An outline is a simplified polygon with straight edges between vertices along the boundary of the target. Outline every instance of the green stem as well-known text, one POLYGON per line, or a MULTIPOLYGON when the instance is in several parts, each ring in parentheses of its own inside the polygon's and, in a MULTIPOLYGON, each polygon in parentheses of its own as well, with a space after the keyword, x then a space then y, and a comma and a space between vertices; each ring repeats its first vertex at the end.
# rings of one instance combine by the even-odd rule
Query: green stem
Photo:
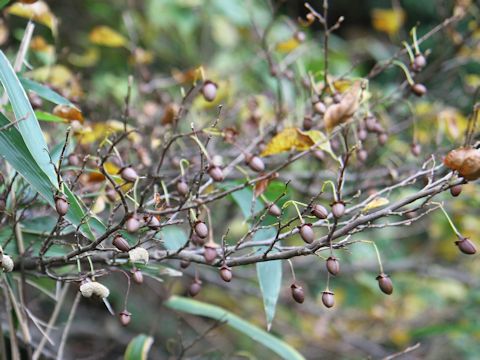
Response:
POLYGON ((361 242, 365 243, 370 244, 374 247, 376 254, 376 255, 380 270, 380 273, 384 273, 383 266, 381 260, 380 253, 377 246, 374 241, 368 240, 361 240, 361 242))
POLYGON ((412 39, 413 37, 413 43, 415 50, 415 54, 418 55, 421 53, 419 47, 417 37, 416 30, 416 26, 414 26, 411 31, 412 39))
POLYGON ((330 180, 326 180, 328 181, 325 181, 322 187, 321 191, 323 192, 325 187, 327 184, 331 186, 332 191, 334 200, 335 202, 338 201, 336 191, 335 184, 330 180))
POLYGON ((211 160, 209 155, 206 149, 202 143, 201 142, 196 135, 192 135, 191 138, 196 142, 200 149, 203 153, 207 159, 210 164, 211 162, 211 160))
POLYGON ((168 190, 164 181, 162 179, 161 184, 162 188, 165 195, 165 198, 167 206, 171 205, 170 204, 169 199, 169 195, 168 190))
POLYGON ((458 230, 454 224, 452 220, 446 211, 441 203, 432 202, 432 204, 434 204, 438 205, 446 217, 452 229, 458 237, 462 237, 461 233, 458 230))
POLYGON ((181 176, 184 177, 185 175, 185 173, 184 163, 186 164, 185 166, 188 167, 190 166, 190 164, 188 160, 183 158, 181 158, 179 166, 180 164, 181 176))
POLYGON ((411 75, 407 67, 401 62, 397 60, 395 60, 391 63, 401 68, 405 74, 405 75, 410 86, 413 86, 415 83, 411 76, 411 75))
POLYGON ((410 62, 413 63, 414 59, 414 55, 411 48, 407 42, 405 41, 402 42, 402 43, 404 46, 409 56, 410 62))

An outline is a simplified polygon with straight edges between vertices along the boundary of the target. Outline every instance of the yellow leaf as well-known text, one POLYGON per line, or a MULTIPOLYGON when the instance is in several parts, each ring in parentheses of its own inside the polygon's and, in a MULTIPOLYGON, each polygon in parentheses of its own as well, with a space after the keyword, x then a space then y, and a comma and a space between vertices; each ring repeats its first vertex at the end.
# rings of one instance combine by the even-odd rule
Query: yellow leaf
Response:
POLYGON ((70 70, 66 67, 62 65, 56 65, 52 66, 47 66, 38 68, 32 71, 27 73, 26 75, 34 80, 44 83, 48 83, 54 87, 62 90, 62 95, 69 97, 79 97, 83 95, 83 93, 78 80, 70 70))
POLYGON ((29 19, 46 26, 51 30, 55 37, 57 33, 57 28, 58 22, 55 16, 51 11, 48 5, 43 1, 38 1, 33 4, 29 5, 20 3, 15 3, 11 6, 7 8, 6 12, 9 14, 29 19))
POLYGON ((394 8, 392 9, 373 9, 371 13, 372 19, 372 25, 377 31, 384 32, 391 36, 397 34, 399 30, 403 25, 405 20, 405 13, 403 9, 399 8, 394 8))
POLYGON ((331 150, 329 141, 324 134, 317 130, 303 131, 297 128, 286 128, 272 138, 263 151, 261 156, 269 156, 293 150, 302 151, 310 149, 314 145, 318 143, 318 148, 324 150, 334 156, 331 150))
POLYGON ((100 57, 100 53, 98 48, 94 47, 92 47, 87 49, 84 53, 80 54, 74 54, 76 53, 69 54, 68 59, 69 62, 73 65, 79 67, 90 67, 95 65, 98 61, 100 57))
POLYGON ((279 42, 276 46, 276 50, 283 53, 288 53, 296 49, 300 44, 300 42, 294 37, 282 42, 279 42))
POLYGON ((95 44, 98 45, 110 47, 122 47, 127 45, 128 41, 125 37, 116 31, 111 28, 107 26, 96 26, 90 33, 89 36, 90 41, 95 44))
POLYGON ((447 132, 451 140, 456 140, 463 135, 467 127, 468 121, 456 108, 447 107, 439 112, 437 116, 438 123, 440 127, 446 126, 447 132))
MULTIPOLYGON (((90 126, 85 127, 75 134, 80 144, 91 144, 98 141, 102 141, 112 134, 124 131, 124 127, 123 122, 116 120, 110 120, 100 123, 95 123, 90 126)), ((141 140, 140 135, 135 132, 133 132, 128 135, 128 139, 135 143, 139 143, 141 140)), ((133 129, 130 125, 127 125, 127 132, 133 129)))
POLYGON ((131 63, 142 65, 150 64, 153 62, 154 58, 154 54, 150 51, 141 48, 137 48, 134 50, 134 54, 130 58, 131 63))
POLYGON ((362 211, 364 212, 368 212, 369 211, 386 205, 389 204, 389 200, 385 198, 381 197, 377 197, 366 205, 363 209, 362 211))

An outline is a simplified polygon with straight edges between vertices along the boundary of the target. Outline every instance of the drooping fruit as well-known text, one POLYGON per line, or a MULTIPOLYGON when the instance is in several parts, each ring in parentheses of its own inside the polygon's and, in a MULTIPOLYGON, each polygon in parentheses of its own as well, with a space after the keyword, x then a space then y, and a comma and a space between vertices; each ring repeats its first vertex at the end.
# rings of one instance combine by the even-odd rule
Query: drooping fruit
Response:
POLYGON ((137 218, 136 216, 132 215, 126 222, 126 228, 129 233, 134 233, 138 231, 140 227, 140 222, 137 218))
POLYGON ((333 215, 337 218, 339 218, 344 215, 345 211, 345 205, 343 202, 339 201, 336 202, 332 204, 332 211, 333 215))
POLYGON ((60 216, 64 216, 67 214, 69 207, 69 203, 64 195, 59 195, 55 196, 55 207, 57 212, 60 216))
POLYGON ((206 80, 203 85, 201 91, 203 96, 205 100, 209 102, 213 102, 215 100, 217 93, 217 88, 218 88, 217 84, 209 80, 206 80))
POLYGON ((326 208, 319 204, 315 204, 312 208, 311 213, 313 215, 319 219, 326 219, 328 216, 328 212, 326 208))
POLYGON ((188 194, 189 190, 189 188, 187 183, 184 179, 180 179, 177 183, 176 185, 177 193, 178 191, 179 195, 184 196, 188 194))
POLYGON ((421 97, 426 94, 427 90, 426 86, 420 83, 416 83, 411 86, 411 90, 416 96, 421 97))
POLYGON ((195 297, 201 290, 201 281, 197 279, 195 279, 190 285, 188 291, 188 292, 191 297, 195 297))
POLYGON ((250 156, 248 157, 247 158, 247 164, 253 171, 257 172, 261 172, 265 170, 265 165, 263 161, 260 157, 256 156, 250 156))
POLYGON ((458 184, 451 187, 450 188, 450 192, 453 197, 456 197, 460 195, 462 191, 462 184, 458 184))
POLYGON ((368 156, 368 152, 364 149, 362 148, 357 151, 357 159, 362 163, 366 161, 368 156))
POLYGON ((216 250, 218 246, 216 243, 211 242, 207 242, 204 246, 204 251, 203 255, 207 263, 213 263, 217 256, 217 250, 216 250))
POLYGON ((120 323, 124 326, 126 326, 130 323, 131 319, 131 313, 129 313, 129 312, 125 310, 119 313, 119 317, 120 323))
POLYGON ((391 295, 393 292, 393 284, 390 278, 387 274, 383 273, 380 273, 376 278, 377 282, 378 280, 379 287, 384 294, 391 295))
POLYGON ((232 279, 232 273, 231 268, 224 264, 220 269, 220 275, 222 279, 226 282, 230 282, 232 279))
POLYGON ((462 237, 458 239, 455 243, 463 254, 472 255, 476 253, 476 247, 472 241, 468 238, 462 237))
POLYGON ((280 208, 276 204, 272 203, 271 203, 269 204, 268 205, 268 213, 271 215, 275 217, 279 217, 280 216, 282 212, 280 208))
POLYGON ((219 166, 213 165, 208 169, 208 173, 211 178, 216 182, 222 182, 224 179, 224 175, 222 170, 219 166))
POLYGON ((206 224, 202 221, 199 220, 195 223, 194 228, 195 234, 199 237, 203 239, 207 237, 208 235, 208 228, 206 224))
POLYGON ((113 240, 112 243, 117 249, 123 252, 128 252, 130 249, 130 247, 127 241, 119 234, 117 234, 113 240))
POLYGON ((304 302, 305 298, 303 287, 295 283, 294 282, 291 286, 291 293, 292 297, 296 302, 301 304, 304 302))
POLYGON ((138 284, 142 284, 143 282, 143 273, 138 269, 134 269, 132 274, 132 278, 134 282, 138 284))
POLYGON ((427 62, 425 56, 421 54, 417 54, 414 59, 411 65, 412 70, 416 72, 420 72, 427 64, 427 62))
POLYGON ((411 146, 411 153, 416 157, 420 155, 421 153, 421 145, 417 143, 412 143, 411 146))
POLYGON ((315 101, 314 107, 313 105, 314 110, 317 114, 321 115, 325 114, 326 110, 326 108, 325 104, 321 101, 317 101, 316 103, 315 101))
POLYGON ((188 260, 181 260, 180 263, 180 267, 183 269, 189 268, 187 267, 189 266, 191 262, 188 260))
POLYGON ((322 293, 322 304, 328 308, 330 308, 334 306, 334 293, 330 291, 327 290, 322 293))
POLYGON ((312 224, 304 224, 300 226, 299 231, 302 238, 305 242, 309 244, 313 242, 315 236, 314 233, 312 226, 312 224))
POLYGON ((327 259, 326 263, 326 267, 329 273, 335 276, 336 275, 338 274, 340 270, 340 266, 339 262, 337 258, 333 256, 331 256, 327 259))
POLYGON ((138 175, 137 172, 131 167, 129 166, 124 168, 120 171, 120 175, 124 181, 125 180, 127 182, 134 182, 138 179, 138 175))

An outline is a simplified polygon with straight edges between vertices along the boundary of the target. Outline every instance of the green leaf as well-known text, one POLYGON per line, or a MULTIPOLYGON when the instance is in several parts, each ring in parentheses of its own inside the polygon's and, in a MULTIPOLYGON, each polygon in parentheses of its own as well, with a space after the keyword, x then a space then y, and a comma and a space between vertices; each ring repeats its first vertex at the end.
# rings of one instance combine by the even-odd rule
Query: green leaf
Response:
POLYGON ((124 355, 124 360, 146 360, 149 351, 153 342, 153 337, 141 334, 133 338, 128 345, 124 355))
POLYGON ((184 230, 179 227, 175 226, 166 226, 161 231, 161 235, 163 240, 163 244, 167 250, 177 251, 179 249, 185 244, 188 239, 187 235, 184 230))
POLYGON ((65 119, 62 118, 47 112, 37 110, 36 109, 35 114, 38 120, 48 122, 65 123, 65 119))
POLYGON ((6 91, 13 109, 15 117, 18 122, 17 126, 27 148, 39 167, 47 176, 54 187, 58 186, 54 168, 50 162, 48 152, 48 148, 41 129, 25 91, 4 53, 0 50, 0 80, 6 91))
MULTIPOLYGON (((249 188, 245 188, 234 192, 230 195, 235 202, 240 208, 245 219, 249 218, 251 214, 251 210, 253 197, 253 191, 249 188)), ((240 184, 240 182, 230 182, 220 185, 224 190, 228 190, 240 184)), ((261 200, 257 199, 255 203, 254 212, 255 213, 262 210, 263 206, 261 200)))
MULTIPOLYGON (((276 310, 276 306, 280 292, 282 279, 282 264, 280 260, 273 260, 275 261, 260 262, 256 264, 257 276, 262 294, 263 300, 267 323, 267 329, 270 330, 276 310)), ((275 229, 262 229, 257 231, 253 239, 254 241, 258 241, 268 239, 274 237, 276 233, 275 229)), ((267 247, 258 247, 259 251, 265 251, 267 247)), ((276 251, 274 248, 272 251, 276 251)))
POLYGON ((4 8, 9 2, 11 0, 0 0, 0 10, 4 8))
POLYGON ((195 300, 177 296, 172 296, 164 304, 171 309, 199 316, 203 316, 225 322, 229 326, 239 331, 248 336, 252 339, 268 348, 284 359, 292 360, 305 358, 300 353, 288 344, 268 333, 256 326, 242 319, 238 316, 220 307, 208 304, 195 300))
POLYGON ((24 88, 34 92, 42 98, 58 105, 67 105, 72 107, 76 106, 67 99, 59 94, 48 87, 37 82, 23 77, 19 77, 19 79, 24 88))

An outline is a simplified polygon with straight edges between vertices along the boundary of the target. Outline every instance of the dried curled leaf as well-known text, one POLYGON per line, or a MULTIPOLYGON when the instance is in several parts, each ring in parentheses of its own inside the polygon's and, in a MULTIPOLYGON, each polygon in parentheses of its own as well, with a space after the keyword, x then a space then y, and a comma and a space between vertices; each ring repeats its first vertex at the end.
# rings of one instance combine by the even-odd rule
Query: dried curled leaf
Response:
POLYGON ((97 45, 105 46, 110 47, 122 47, 127 45, 128 41, 125 37, 116 31, 111 28, 103 25, 93 28, 89 35, 89 38, 91 42, 97 45))
POLYGON ((54 36, 57 34, 58 20, 52 12, 46 2, 42 1, 37 1, 36 3, 32 4, 15 3, 11 6, 6 9, 7 13, 13 15, 29 19, 46 26, 51 30, 54 36))
POLYGON ((259 197, 260 195, 264 193, 264 192, 267 188, 270 182, 275 179, 279 176, 279 173, 275 172, 270 176, 257 182, 255 185, 254 189, 254 193, 255 197, 259 197))
POLYGON ((362 211, 364 212, 368 212, 369 211, 386 205, 389 204, 389 200, 386 198, 380 197, 378 197, 374 199, 365 206, 362 211))
POLYGON ((461 176, 468 180, 475 180, 480 178, 480 149, 461 147, 453 150, 448 153, 444 160, 444 164, 450 169, 458 171, 461 176))
POLYGON ((317 144, 318 148, 327 152, 334 156, 330 147, 330 144, 326 136, 321 132, 316 130, 302 131, 297 128, 286 128, 271 139, 261 154, 261 156, 269 156, 293 150, 302 151, 310 149, 313 145, 317 144))
POLYGON ((67 120, 70 121, 76 120, 82 123, 84 122, 84 118, 82 113, 79 109, 66 105, 57 105, 53 110, 53 114, 57 116, 67 120))
POLYGON ((361 94, 362 91, 360 82, 356 82, 349 90, 344 93, 340 102, 333 104, 328 107, 324 117, 325 125, 327 131, 330 131, 336 126, 346 122, 354 115, 358 108, 361 94))
POLYGON ((99 297, 103 299, 104 298, 108 297, 110 292, 109 289, 105 286, 97 282, 86 282, 80 286, 80 291, 83 297, 91 298, 94 295, 99 297))

